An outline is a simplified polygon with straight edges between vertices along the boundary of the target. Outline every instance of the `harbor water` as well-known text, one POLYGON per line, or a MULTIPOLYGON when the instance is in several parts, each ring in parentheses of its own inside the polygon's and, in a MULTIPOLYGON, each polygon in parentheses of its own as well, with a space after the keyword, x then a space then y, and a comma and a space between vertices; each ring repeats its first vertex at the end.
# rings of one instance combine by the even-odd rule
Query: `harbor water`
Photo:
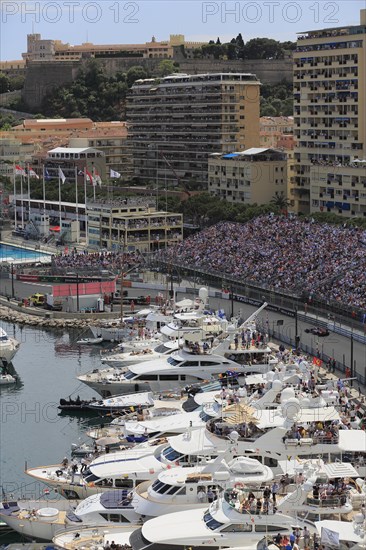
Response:
POLYGON ((14 497, 37 498, 45 494, 46 485, 36 483, 24 473, 25 463, 29 466, 60 463, 65 455, 70 457, 71 443, 79 443, 88 439, 83 433, 89 426, 102 421, 92 417, 76 415, 72 416, 61 414, 58 409, 59 400, 69 396, 87 399, 97 395, 94 391, 76 380, 76 376, 100 366, 100 346, 80 346, 75 342, 81 337, 85 337, 85 332, 46 331, 31 327, 21 327, 4 323, 0 324, 8 334, 22 343, 13 361, 15 372, 19 378, 18 384, 9 386, 0 386, 0 399, 1 413, 0 436, 1 455, 0 470, 0 481, 2 496, 14 497))
POLYGON ((0 244, 0 262, 13 262, 15 263, 20 261, 41 261, 50 259, 50 255, 38 251, 30 250, 25 248, 0 244))

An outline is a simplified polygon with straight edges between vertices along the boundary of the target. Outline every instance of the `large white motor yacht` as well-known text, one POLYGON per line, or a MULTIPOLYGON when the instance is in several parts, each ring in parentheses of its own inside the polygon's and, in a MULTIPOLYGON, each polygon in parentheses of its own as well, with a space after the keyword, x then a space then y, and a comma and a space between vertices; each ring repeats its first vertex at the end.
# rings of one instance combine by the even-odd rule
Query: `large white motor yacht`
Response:
POLYGON ((194 549, 209 548, 217 550, 224 548, 239 546, 245 543, 253 548, 265 535, 286 534, 291 533, 296 524, 302 525, 302 521, 296 519, 290 515, 273 510, 267 514, 252 514, 231 497, 237 491, 227 488, 223 497, 202 508, 173 513, 169 515, 168 522, 166 517, 162 516, 148 520, 143 526, 131 535, 129 543, 133 550, 153 550, 157 549, 184 550, 188 546, 194 549))

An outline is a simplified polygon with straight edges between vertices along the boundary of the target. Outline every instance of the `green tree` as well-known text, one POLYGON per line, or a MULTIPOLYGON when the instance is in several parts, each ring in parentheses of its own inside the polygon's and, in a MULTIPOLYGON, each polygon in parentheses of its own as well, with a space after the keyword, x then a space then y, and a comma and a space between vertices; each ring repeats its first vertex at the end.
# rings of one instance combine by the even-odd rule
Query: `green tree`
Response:
POLYGON ((25 77, 26 76, 15 76, 17 77, 13 77, 9 78, 9 87, 10 91, 19 90, 23 88, 24 87, 25 77))
POLYGON ((287 210, 290 204, 290 202, 283 191, 280 192, 276 191, 275 194, 271 200, 270 203, 272 205, 279 211, 287 210))
POLYGON ((159 75, 159 76, 164 77, 174 73, 178 72, 178 69, 176 65, 172 60, 168 59, 164 59, 159 63, 157 71, 159 75))
POLYGON ((244 53, 246 59, 280 59, 284 57, 284 53, 283 49, 278 41, 272 39, 264 38, 255 38, 245 43, 244 53))
POLYGON ((269 117, 278 115, 277 114, 277 112, 275 108, 269 103, 265 103, 261 109, 261 116, 269 116, 269 117))
POLYGON ((127 72, 126 79, 128 88, 129 87, 130 88, 136 80, 148 78, 148 74, 147 72, 143 67, 139 66, 132 66, 127 72))
POLYGON ((4 93, 9 91, 9 79, 5 73, 0 72, 0 93, 4 93))

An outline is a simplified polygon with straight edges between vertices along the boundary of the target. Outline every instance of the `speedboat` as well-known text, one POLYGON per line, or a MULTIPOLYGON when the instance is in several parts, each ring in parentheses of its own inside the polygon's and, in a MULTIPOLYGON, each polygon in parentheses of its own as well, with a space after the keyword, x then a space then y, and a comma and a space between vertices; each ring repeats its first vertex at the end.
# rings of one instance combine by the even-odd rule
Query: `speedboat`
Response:
POLYGON ((0 327, 0 365, 7 367, 6 366, 11 363, 19 348, 21 344, 17 340, 8 336, 4 329, 0 327))
POLYGON ((88 403, 88 409, 105 414, 112 412, 124 412, 129 413, 134 411, 139 408, 153 407, 154 403, 153 393, 148 391, 137 393, 106 398, 102 400, 94 400, 88 403))
MULTIPOLYGON (((5 372, 0 372, 0 386, 5 385, 11 385, 17 383, 17 378, 14 376, 10 374, 5 372)), ((0 371, 1 371, 1 367, 0 366, 0 371)))
POLYGON ((95 338, 87 338, 79 339, 77 342, 77 344, 82 345, 98 345, 102 343, 103 342, 103 338, 101 337, 97 337, 95 338))

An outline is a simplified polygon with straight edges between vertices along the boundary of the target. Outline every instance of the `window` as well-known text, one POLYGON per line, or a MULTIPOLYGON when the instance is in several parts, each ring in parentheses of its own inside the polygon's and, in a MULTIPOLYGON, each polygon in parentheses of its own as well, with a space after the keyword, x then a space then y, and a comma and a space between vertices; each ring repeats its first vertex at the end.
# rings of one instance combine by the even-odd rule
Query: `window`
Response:
POLYGON ((137 375, 131 371, 129 370, 127 370, 124 374, 124 378, 128 380, 130 380, 136 377, 137 375))
POLYGON ((175 461, 179 460, 184 457, 184 455, 176 451, 170 446, 169 445, 162 453, 163 457, 169 461, 175 461))
POLYGON ((171 366, 176 366, 180 364, 180 363, 181 362, 177 361, 171 357, 170 356, 167 360, 169 364, 173 365, 171 366))
POLYGON ((115 487, 122 488, 132 488, 133 486, 133 482, 131 479, 125 478, 127 479, 115 479, 115 487))
POLYGON ((282 526, 266 525, 255 525, 255 532, 263 532, 263 533, 271 531, 275 532, 286 531, 288 530, 282 526))
POLYGON ((226 527, 222 529, 222 532, 251 532, 252 530, 252 525, 248 523, 241 523, 239 524, 231 524, 226 527))
POLYGON ((220 522, 213 518, 211 514, 209 512, 204 515, 204 521, 207 527, 212 530, 215 530, 223 526, 224 524, 220 522))

